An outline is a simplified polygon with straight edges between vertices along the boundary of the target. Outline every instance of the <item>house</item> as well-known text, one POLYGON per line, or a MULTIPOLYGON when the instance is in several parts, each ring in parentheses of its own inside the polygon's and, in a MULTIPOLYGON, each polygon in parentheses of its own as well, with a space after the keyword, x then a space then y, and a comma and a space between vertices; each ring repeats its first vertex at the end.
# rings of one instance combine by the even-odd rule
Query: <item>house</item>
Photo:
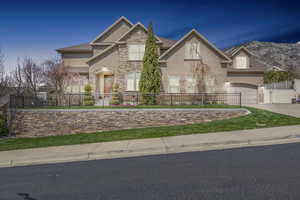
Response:
MULTIPOLYGON (((157 36, 156 40, 158 47, 160 67, 162 74, 162 91, 166 93, 177 93, 216 92, 242 92, 242 100, 244 104, 260 102, 263 97, 259 97, 259 86, 263 84, 263 74, 270 66, 260 61, 259 59, 243 46, 231 48, 225 51, 219 49, 198 32, 193 29, 177 41, 157 36), (197 83, 197 77, 201 77, 204 90, 199 91, 199 86, 197 83), (202 70, 196 70, 200 66, 202 70)), ((114 23, 92 41, 88 43, 57 49, 66 65, 70 66, 71 70, 78 73, 82 79, 79 83, 69 88, 69 92, 82 92, 84 85, 88 83, 92 86, 94 94, 98 94, 111 93, 113 84, 118 83, 121 92, 127 92, 138 91, 139 80, 143 65, 142 61, 145 48, 145 43, 147 36, 147 30, 143 24, 139 23, 134 24, 125 17, 121 17, 114 23)))

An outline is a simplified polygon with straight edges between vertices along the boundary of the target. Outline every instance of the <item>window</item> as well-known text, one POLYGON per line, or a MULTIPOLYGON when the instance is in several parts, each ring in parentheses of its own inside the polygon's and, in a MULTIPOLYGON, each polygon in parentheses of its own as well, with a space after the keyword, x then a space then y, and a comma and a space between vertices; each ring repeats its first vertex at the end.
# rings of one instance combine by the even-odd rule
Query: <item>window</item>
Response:
POLYGON ((247 57, 245 56, 237 56, 236 59, 236 68, 244 69, 247 68, 247 57))
POLYGON ((178 76, 170 76, 169 79, 169 87, 168 89, 169 93, 180 93, 180 77, 178 76))
POLYGON ((126 90, 129 91, 138 91, 139 89, 140 73, 135 72, 131 72, 126 75, 126 90))
POLYGON ((128 45, 128 58, 129 60, 138 61, 143 60, 144 53, 145 49, 145 45, 128 45))
POLYGON ((186 93, 195 93, 196 85, 196 81, 193 77, 189 76, 187 76, 186 79, 186 89, 185 87, 186 93))
POLYGON ((198 59, 202 58, 200 56, 200 43, 198 42, 188 42, 187 44, 186 42, 185 57, 187 59, 198 59))

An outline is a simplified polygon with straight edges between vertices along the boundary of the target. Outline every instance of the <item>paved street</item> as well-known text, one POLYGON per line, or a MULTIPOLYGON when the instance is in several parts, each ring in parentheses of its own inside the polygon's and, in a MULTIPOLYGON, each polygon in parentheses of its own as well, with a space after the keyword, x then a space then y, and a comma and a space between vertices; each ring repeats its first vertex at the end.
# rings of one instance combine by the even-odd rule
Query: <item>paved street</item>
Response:
POLYGON ((248 106, 268 110, 270 111, 279 113, 292 116, 299 117, 300 117, 300 104, 252 104, 248 106))
POLYGON ((0 169, 0 200, 69 200, 123 199, 134 200, 146 199, 181 200, 186 199, 191 200, 208 199, 214 200, 218 199, 223 200, 270 199, 275 200, 300 199, 300 143, 235 149, 203 152, 195 152, 142 157, 92 161, 34 166, 7 168, 0 169))

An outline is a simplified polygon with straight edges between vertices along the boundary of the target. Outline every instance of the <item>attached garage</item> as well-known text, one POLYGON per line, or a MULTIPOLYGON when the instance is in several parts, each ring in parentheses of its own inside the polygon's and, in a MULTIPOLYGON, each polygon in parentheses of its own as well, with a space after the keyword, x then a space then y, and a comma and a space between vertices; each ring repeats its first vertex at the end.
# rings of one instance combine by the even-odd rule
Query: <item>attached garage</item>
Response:
POLYGON ((254 85, 242 83, 231 83, 229 87, 227 88, 227 92, 230 93, 240 93, 242 94, 241 98, 242 102, 242 105, 249 104, 256 104, 258 101, 258 87, 254 85))

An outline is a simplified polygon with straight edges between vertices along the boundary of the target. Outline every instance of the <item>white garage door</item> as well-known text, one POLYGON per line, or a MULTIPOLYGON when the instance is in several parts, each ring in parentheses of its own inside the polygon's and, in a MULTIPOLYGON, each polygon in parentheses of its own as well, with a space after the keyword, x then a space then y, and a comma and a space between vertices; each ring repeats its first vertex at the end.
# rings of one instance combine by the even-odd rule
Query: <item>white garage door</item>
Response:
POLYGON ((246 84, 231 84, 231 85, 227 90, 227 92, 232 93, 241 93, 242 95, 242 99, 241 97, 242 103, 242 105, 249 104, 256 104, 257 102, 257 87, 255 86, 250 85, 246 84))

